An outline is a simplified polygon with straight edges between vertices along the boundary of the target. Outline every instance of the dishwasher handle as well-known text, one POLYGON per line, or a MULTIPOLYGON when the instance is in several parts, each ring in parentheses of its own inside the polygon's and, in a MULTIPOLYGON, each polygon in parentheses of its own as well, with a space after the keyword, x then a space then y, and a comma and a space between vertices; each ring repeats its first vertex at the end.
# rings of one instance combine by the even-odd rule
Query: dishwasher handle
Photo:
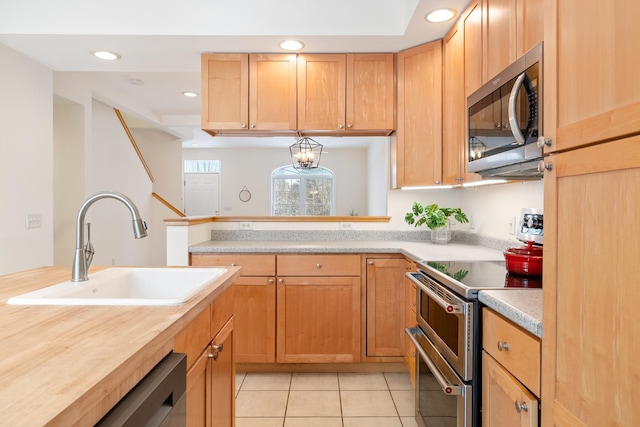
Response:
POLYGON ((101 427, 119 426, 124 427, 156 427, 169 425, 182 427, 186 425, 185 396, 186 388, 186 354, 172 352, 160 362, 126 395, 95 425, 101 427))

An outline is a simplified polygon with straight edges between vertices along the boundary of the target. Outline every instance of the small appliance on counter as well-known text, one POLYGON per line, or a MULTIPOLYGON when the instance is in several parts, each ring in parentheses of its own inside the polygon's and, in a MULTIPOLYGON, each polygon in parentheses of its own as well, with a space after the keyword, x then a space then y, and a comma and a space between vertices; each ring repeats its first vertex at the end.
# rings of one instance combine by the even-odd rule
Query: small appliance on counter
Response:
MULTIPOLYGON (((541 246, 543 242, 543 209, 535 208, 523 208, 518 225, 517 239, 523 242, 528 246, 522 247, 516 247, 508 248, 504 253, 508 275, 515 276, 539 277, 542 275, 543 259, 543 252, 541 246)), ((523 280, 511 280, 510 286, 516 286, 517 283, 523 283, 523 280)))

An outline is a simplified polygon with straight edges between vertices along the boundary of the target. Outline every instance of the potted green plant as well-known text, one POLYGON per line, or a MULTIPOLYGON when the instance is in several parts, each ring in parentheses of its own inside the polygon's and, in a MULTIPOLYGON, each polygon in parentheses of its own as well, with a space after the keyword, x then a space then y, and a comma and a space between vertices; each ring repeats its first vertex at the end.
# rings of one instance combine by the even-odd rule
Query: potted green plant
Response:
POLYGON ((413 203, 412 210, 405 215, 405 222, 416 227, 426 224, 431 231, 431 240, 436 243, 446 243, 451 240, 450 225, 450 216, 460 223, 468 223, 469 221, 465 213, 459 208, 448 208, 440 207, 436 204, 424 205, 417 201, 413 203))

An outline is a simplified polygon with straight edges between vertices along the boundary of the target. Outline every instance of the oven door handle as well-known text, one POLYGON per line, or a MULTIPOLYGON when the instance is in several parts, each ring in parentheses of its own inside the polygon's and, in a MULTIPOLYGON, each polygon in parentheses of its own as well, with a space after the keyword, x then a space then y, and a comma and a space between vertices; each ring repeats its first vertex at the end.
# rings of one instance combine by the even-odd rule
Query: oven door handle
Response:
POLYGON ((462 387, 447 382, 433 362, 432 362, 415 337, 415 334, 421 333, 417 328, 405 328, 405 332, 426 364, 432 374, 441 387, 443 392, 448 395, 463 395, 462 387))
POLYGON ((461 304, 452 304, 448 302, 441 297, 436 293, 427 287, 413 276, 414 273, 406 273, 406 277, 407 277, 413 282, 424 292, 431 298, 440 306, 444 309, 446 313, 451 314, 465 313, 466 309, 466 306, 461 304))

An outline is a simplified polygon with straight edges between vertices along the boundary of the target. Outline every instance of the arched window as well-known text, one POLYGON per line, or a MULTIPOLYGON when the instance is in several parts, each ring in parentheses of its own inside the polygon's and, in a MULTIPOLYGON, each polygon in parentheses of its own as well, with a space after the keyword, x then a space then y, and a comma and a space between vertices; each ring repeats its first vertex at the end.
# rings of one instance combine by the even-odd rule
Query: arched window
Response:
POLYGON ((322 167, 298 170, 289 165, 278 168, 272 172, 271 193, 271 214, 275 216, 328 216, 334 214, 334 183, 332 171, 322 167))

